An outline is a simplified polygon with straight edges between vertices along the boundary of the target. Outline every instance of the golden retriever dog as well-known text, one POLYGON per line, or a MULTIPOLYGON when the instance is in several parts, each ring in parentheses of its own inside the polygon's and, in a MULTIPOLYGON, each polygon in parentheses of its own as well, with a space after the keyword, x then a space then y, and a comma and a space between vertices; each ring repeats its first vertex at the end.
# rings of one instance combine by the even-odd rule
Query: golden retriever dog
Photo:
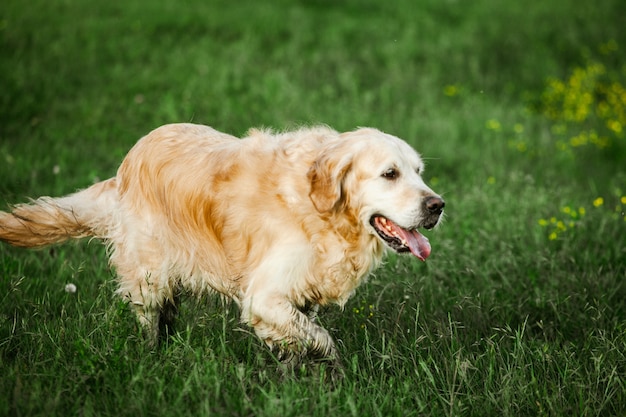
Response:
POLYGON ((311 127, 283 133, 252 129, 242 140, 205 126, 190 124, 172 124, 157 128, 139 141, 125 157, 116 176, 68 196, 57 198, 44 197, 12 208, 10 213, 0 212, 0 239, 18 247, 40 247, 73 238, 92 237, 103 239, 109 248, 110 262, 119 276, 119 295, 128 300, 151 340, 155 340, 175 316, 178 293, 218 293, 235 301, 241 310, 241 318, 285 363, 296 363, 306 357, 339 365, 335 344, 330 334, 315 321, 318 306, 346 303, 357 287, 380 262, 386 249, 409 253, 424 261, 432 251, 427 238, 418 230, 435 228, 442 216, 445 201, 422 181, 424 165, 418 153, 402 140, 369 127, 341 134, 327 127, 311 127))

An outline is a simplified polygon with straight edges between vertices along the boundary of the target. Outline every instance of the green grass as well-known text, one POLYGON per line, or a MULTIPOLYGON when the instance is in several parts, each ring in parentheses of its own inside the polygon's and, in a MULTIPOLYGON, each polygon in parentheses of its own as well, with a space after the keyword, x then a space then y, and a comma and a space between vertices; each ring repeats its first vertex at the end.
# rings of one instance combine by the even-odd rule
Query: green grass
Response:
POLYGON ((314 376, 283 379, 272 356, 238 320, 236 308, 211 299, 185 299, 177 333, 166 346, 151 352, 139 335, 132 313, 113 295, 115 284, 101 245, 86 241, 32 252, 0 245, 0 416, 132 415, 325 416, 496 415, 626 415, 626 136, 612 121, 626 127, 626 95, 618 95, 626 82, 624 1, 585 2, 561 0, 547 2, 447 1, 218 1, 128 0, 122 3, 76 0, 23 2, 8 0, 0 4, 0 202, 4 205, 43 195, 62 195, 113 175, 120 161, 137 139, 162 123, 192 121, 239 135, 255 125, 283 129, 302 124, 325 123, 342 131, 370 125, 406 139, 428 159, 427 181, 447 199, 444 226, 429 234, 434 252, 426 264, 394 255, 356 294, 343 311, 331 307, 321 318, 336 338, 346 366, 346 378, 333 389, 314 376), (589 100, 590 115, 582 119, 567 117, 567 108, 589 100), (573 146, 572 138, 593 132, 607 141, 573 146), (583 71, 596 63, 606 69, 599 77, 583 71), (548 88, 556 79, 564 85, 563 97, 548 88), (66 282, 78 285, 76 295, 64 292, 66 282), (599 111, 605 101, 611 111, 599 111))

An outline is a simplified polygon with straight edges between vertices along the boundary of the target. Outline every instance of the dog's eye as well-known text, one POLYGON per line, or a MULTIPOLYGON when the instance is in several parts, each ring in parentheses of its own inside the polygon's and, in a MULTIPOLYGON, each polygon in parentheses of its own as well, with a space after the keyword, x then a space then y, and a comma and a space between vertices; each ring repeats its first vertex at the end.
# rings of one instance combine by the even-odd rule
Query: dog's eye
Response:
POLYGON ((399 174, 399 173, 396 169, 392 168, 391 168, 387 170, 382 174, 382 177, 389 180, 393 180, 397 178, 399 174))

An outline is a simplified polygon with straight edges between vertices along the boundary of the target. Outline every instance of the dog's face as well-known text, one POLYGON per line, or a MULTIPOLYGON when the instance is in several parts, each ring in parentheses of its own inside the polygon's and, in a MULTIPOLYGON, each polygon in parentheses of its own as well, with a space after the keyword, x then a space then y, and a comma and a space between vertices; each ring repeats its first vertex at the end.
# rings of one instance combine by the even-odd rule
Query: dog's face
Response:
POLYGON ((360 129, 356 131, 343 134, 342 150, 336 149, 330 152, 337 155, 322 158, 319 164, 327 169, 327 174, 313 175, 309 172, 312 182, 311 198, 320 212, 337 206, 341 203, 355 211, 364 228, 396 252, 409 252, 423 261, 430 255, 430 245, 427 238, 418 231, 419 228, 431 229, 437 225, 442 218, 444 205, 444 200, 426 185, 421 176, 425 167, 419 155, 405 142, 397 138, 374 129, 360 129), (324 203, 318 198, 322 193, 316 194, 316 180, 318 187, 332 190, 325 197, 324 203))

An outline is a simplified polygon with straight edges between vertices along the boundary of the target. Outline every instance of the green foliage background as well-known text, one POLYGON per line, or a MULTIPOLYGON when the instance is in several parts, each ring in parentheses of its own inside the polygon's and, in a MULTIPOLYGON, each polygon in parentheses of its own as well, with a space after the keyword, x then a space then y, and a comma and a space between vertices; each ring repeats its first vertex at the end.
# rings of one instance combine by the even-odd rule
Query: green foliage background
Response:
POLYGON ((321 319, 337 339, 346 365, 346 379, 333 389, 311 376, 291 380, 282 378, 270 353, 238 322, 236 309, 211 299, 185 300, 178 334, 165 346, 152 353, 142 341, 128 307, 112 296, 115 286, 102 246, 87 241, 33 252, 0 245, 0 415, 253 415, 257 416, 352 415, 622 415, 626 414, 626 115, 626 4, 622 1, 582 2, 571 0, 516 2, 439 0, 355 1, 155 1, 95 2, 72 0, 22 2, 9 0, 0 3, 0 201, 8 204, 43 195, 62 195, 111 176, 130 147, 145 133, 164 123, 193 121, 241 136, 254 125, 283 129, 322 122, 342 131, 370 125, 406 139, 428 160, 427 181, 447 199, 445 224, 429 235, 434 251, 426 264, 395 255, 360 289, 343 312, 330 308, 321 319), (68 282, 78 286, 75 294, 63 291, 68 282))

